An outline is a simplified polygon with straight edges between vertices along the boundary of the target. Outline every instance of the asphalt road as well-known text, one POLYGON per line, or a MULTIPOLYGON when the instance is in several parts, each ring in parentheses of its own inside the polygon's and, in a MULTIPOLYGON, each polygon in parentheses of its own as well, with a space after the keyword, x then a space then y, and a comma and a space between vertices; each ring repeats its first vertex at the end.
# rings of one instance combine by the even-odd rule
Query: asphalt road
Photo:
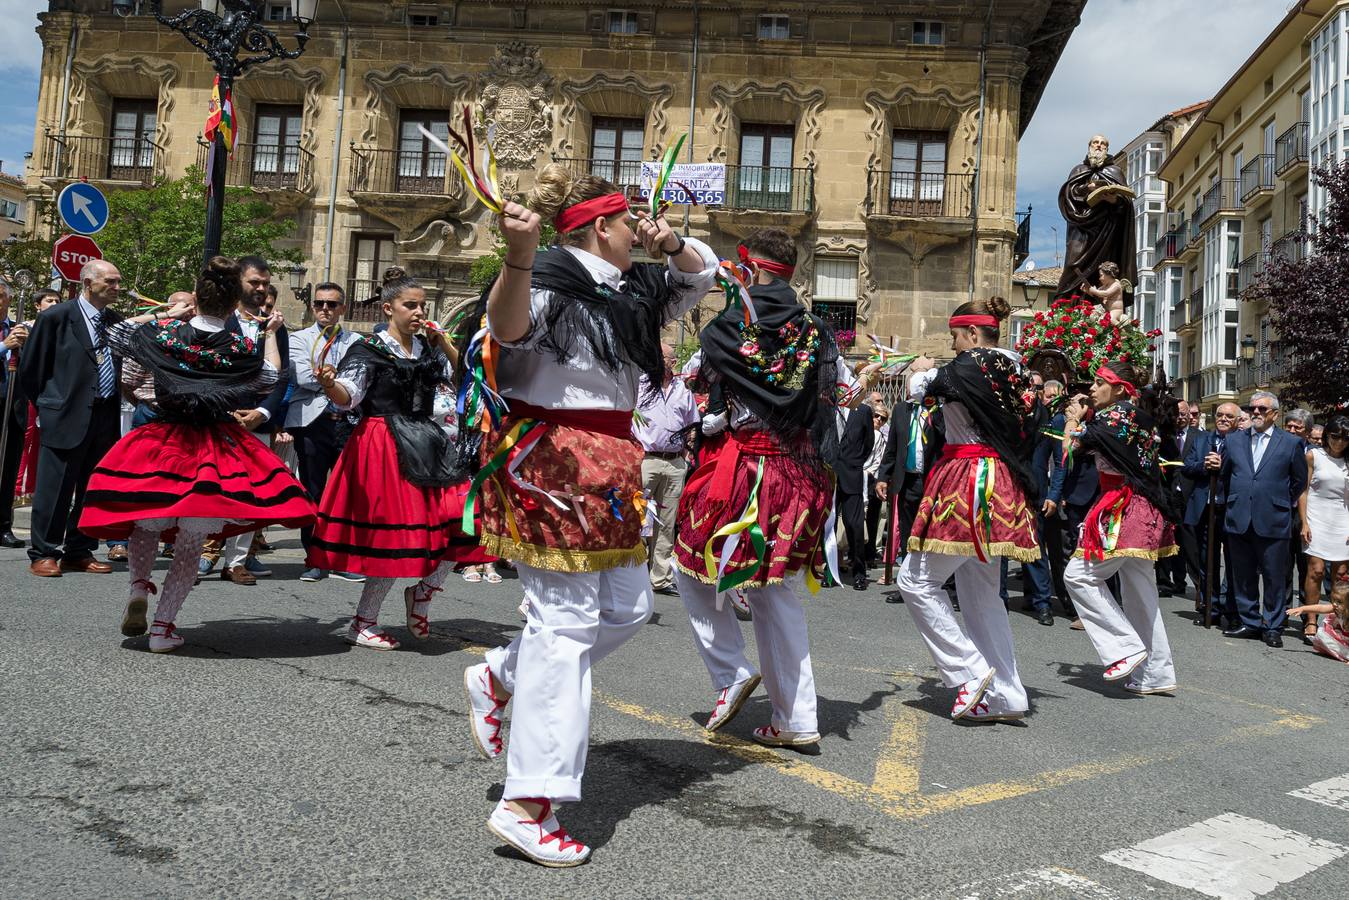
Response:
MULTIPOLYGON (((1164 600, 1181 686, 1175 697, 1137 697, 1105 684, 1085 635, 1012 613, 1019 660, 1034 712, 1022 725, 962 726, 947 719, 952 693, 940 686, 903 606, 883 603, 883 588, 827 590, 808 605, 824 739, 817 757, 758 748, 747 737, 769 714, 762 692, 714 739, 698 728, 714 700, 677 597, 659 597, 652 623, 598 669, 585 799, 561 813, 568 830, 595 848, 591 864, 574 870, 543 870, 501 847, 483 824, 501 789, 505 764, 482 761, 469 742, 461 670, 519 629, 518 582, 471 586, 455 578, 432 607, 433 641, 390 653, 350 647, 339 639, 360 588, 338 581, 304 584, 295 534, 273 532, 275 577, 249 589, 210 579, 191 595, 178 622, 188 646, 164 657, 117 633, 126 575, 31 578, 23 551, 0 551, 3 731, 0 735, 0 894, 6 897, 328 896, 385 897, 1139 897, 1344 897, 1349 860, 1349 751, 1345 723, 1349 667, 1315 656, 1291 636, 1281 652, 1192 627, 1189 601, 1164 600)), ((392 602, 384 621, 401 634, 401 606, 392 602)))

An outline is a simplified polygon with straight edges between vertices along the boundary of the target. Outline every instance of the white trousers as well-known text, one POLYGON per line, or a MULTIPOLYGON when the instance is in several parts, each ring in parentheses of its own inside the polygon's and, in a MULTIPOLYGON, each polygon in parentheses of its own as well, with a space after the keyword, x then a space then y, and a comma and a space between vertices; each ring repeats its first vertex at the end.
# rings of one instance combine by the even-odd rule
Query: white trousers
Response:
MULTIPOLYGON (((810 655, 808 631, 802 602, 790 584, 782 583, 745 591, 752 611, 763 683, 772 705, 772 726, 780 730, 818 732, 815 685, 810 655)), ((707 668, 716 692, 755 674, 745 655, 745 641, 729 599, 717 610, 715 589, 675 568, 676 586, 690 618, 695 644, 707 668)))
POLYGON ((896 581, 911 615, 947 687, 956 687, 968 681, 983 678, 991 667, 997 671, 986 695, 991 713, 1020 712, 1029 709, 1029 699, 1018 673, 1010 623, 1000 595, 1000 558, 981 563, 977 558, 928 552, 910 552, 904 559, 896 581), (942 586, 953 574, 965 625, 963 630, 942 586))
POLYGON ((558 573, 517 563, 517 572, 526 597, 527 620, 522 632, 509 646, 488 651, 487 662, 492 673, 513 696, 506 776, 504 799, 543 798, 561 802, 579 800, 589 738, 592 666, 633 636, 651 616, 653 593, 645 565, 626 566, 595 573, 558 573))
POLYGON ((1065 567, 1064 582, 1103 666, 1144 650, 1149 654, 1147 661, 1134 672, 1130 680, 1145 688, 1171 687, 1177 683, 1170 647, 1160 610, 1153 561, 1141 558, 1118 557, 1100 561, 1089 561, 1079 558, 1071 559, 1065 567), (1105 585, 1106 580, 1116 573, 1119 577, 1123 609, 1116 603, 1105 585))

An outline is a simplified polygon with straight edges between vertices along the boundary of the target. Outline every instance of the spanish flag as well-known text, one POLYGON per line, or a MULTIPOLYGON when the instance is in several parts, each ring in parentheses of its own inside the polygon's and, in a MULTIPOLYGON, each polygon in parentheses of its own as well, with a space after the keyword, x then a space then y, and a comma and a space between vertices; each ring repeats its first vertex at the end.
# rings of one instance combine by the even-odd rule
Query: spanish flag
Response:
POLYGON ((213 141, 218 128, 228 153, 232 154, 235 137, 235 125, 231 90, 226 90, 223 101, 220 94, 219 75, 214 82, 211 101, 208 107, 208 117, 203 132, 204 139, 208 142, 213 141))

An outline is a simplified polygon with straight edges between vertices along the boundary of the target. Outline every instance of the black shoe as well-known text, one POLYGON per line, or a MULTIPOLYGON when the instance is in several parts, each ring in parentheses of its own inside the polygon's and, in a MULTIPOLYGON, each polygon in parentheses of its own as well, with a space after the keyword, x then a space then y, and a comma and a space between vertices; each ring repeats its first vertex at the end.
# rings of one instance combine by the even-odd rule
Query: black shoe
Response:
POLYGON ((1223 636, 1229 638, 1252 639, 1262 637, 1263 633, 1259 630, 1242 624, 1232 628, 1227 629, 1222 632, 1223 636))
POLYGON ((868 584, 868 580, 865 573, 858 573, 853 580, 853 588, 857 591, 866 591, 868 584))
POLYGON ((1040 608, 1036 613, 1036 617, 1039 624, 1046 626, 1052 626, 1054 623, 1054 616, 1051 609, 1047 606, 1040 608))
POLYGON ((884 596, 885 602, 893 604, 899 604, 904 602, 902 594, 899 590, 894 590, 887 592, 884 596))
POLYGON ((18 549, 26 547, 26 542, 16 537, 11 530, 7 530, 0 534, 0 547, 11 549, 18 549))
POLYGON ((1263 639, 1267 646, 1274 649, 1278 649, 1284 647, 1280 633, 1276 632, 1268 632, 1263 635, 1263 639))
POLYGON ((678 596, 678 591, 672 586, 666 586, 654 589, 655 593, 667 596, 678 596))

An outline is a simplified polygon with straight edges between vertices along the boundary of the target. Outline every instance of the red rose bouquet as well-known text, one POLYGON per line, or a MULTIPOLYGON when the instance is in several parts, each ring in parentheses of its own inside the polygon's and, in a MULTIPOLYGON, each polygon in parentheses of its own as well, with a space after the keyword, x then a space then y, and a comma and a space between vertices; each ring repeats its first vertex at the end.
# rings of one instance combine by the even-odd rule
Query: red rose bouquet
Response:
POLYGON ((1037 353, 1063 354, 1072 375, 1083 381, 1090 380, 1101 363, 1107 360, 1123 360, 1140 372, 1149 372, 1151 368, 1151 353, 1157 350, 1152 341, 1161 331, 1142 332, 1136 319, 1117 325, 1102 319, 1100 307, 1083 298, 1064 298, 1053 303, 1048 311, 1037 312, 1033 320, 1024 327, 1015 348, 1021 354, 1025 363, 1033 366, 1037 353))

